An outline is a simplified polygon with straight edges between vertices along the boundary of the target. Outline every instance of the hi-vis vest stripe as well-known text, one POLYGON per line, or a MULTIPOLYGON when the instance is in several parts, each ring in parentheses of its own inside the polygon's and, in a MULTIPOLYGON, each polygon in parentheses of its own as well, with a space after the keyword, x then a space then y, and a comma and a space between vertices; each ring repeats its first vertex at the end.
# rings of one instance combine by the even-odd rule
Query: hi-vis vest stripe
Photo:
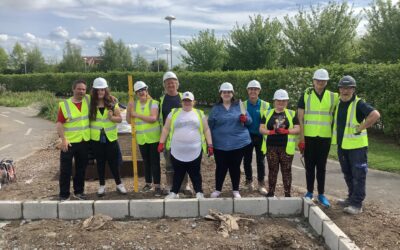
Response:
MULTIPOLYGON (((164 120, 162 112, 162 108, 165 96, 166 95, 164 95, 160 97, 159 116, 160 125, 163 126, 164 123, 163 122, 164 120)), ((178 93, 180 97, 180 99, 182 99, 182 95, 184 95, 180 92, 178 92, 178 93)))
POLYGON ((63 115, 66 119, 66 121, 63 125, 64 129, 64 134, 67 140, 71 143, 78 143, 84 141, 90 141, 90 135, 89 120, 88 116, 89 112, 89 105, 90 101, 89 99, 89 95, 85 95, 82 101, 80 112, 73 102, 72 103, 72 98, 59 102, 59 107, 62 111, 63 115))
MULTIPOLYGON (((270 105, 269 102, 264 101, 260 99, 260 117, 262 118, 266 111, 270 109, 270 105)), ((247 107, 248 101, 247 99, 244 103, 244 105, 247 111, 247 107)))
POLYGON ((337 93, 326 90, 325 91, 321 101, 319 99, 312 88, 310 88, 305 91, 304 98, 305 105, 304 118, 304 135, 311 137, 317 137, 330 138, 332 134, 331 127, 332 129, 333 113, 338 101, 338 97, 337 93))
MULTIPOLYGON (((141 145, 155 143, 159 141, 160 137, 161 129, 160 124, 158 120, 152 123, 150 123, 146 122, 141 119, 137 118, 135 118, 136 132, 136 139, 138 144, 141 145)), ((156 101, 151 99, 147 100, 143 110, 142 111, 141 105, 139 100, 136 100, 135 105, 135 112, 142 115, 146 116, 150 116, 151 114, 151 108, 153 104, 153 103, 157 105, 160 104, 156 101)))
MULTIPOLYGON (((356 110, 357 104, 360 99, 356 96, 355 100, 350 104, 347 111, 346 122, 343 138, 341 146, 342 149, 354 149, 366 147, 368 146, 368 138, 366 129, 362 130, 360 134, 356 134, 356 127, 360 125, 357 119, 356 114, 356 110)), ((332 144, 337 144, 337 120, 338 108, 335 113, 334 120, 334 124, 332 140, 332 144)))
MULTIPOLYGON (((288 134, 288 138, 286 148, 286 153, 289 155, 294 155, 296 142, 296 135, 288 134)), ((287 129, 290 129, 294 127, 293 122, 293 118, 295 115, 295 111, 287 109, 284 110, 286 117, 288 118, 289 124, 289 128, 287 129)), ((267 128, 267 125, 274 112, 274 109, 269 109, 265 114, 266 120, 265 124, 265 128, 267 128)), ((267 145, 266 140, 267 142, 268 135, 264 135, 261 151, 265 154, 266 154, 267 150, 267 145)))
MULTIPOLYGON (((97 107, 96 120, 94 121, 90 121, 90 128, 91 140, 96 141, 100 141, 100 137, 101 131, 103 128, 107 138, 110 142, 116 141, 118 138, 118 132, 117 127, 115 123, 108 119, 108 111, 109 111, 106 107, 102 115, 97 107)), ((118 105, 116 105, 115 108, 118 108, 118 105)))
MULTIPOLYGON (((204 112, 201 110, 193 108, 193 110, 196 113, 199 120, 200 125, 199 128, 199 132, 201 136, 201 140, 203 153, 207 153, 207 146, 204 133, 204 129, 203 121, 202 117, 204 117, 204 112)), ((171 121, 170 131, 167 139, 166 148, 167 149, 169 150, 171 146, 172 137, 174 132, 175 124, 176 119, 181 111, 182 111, 182 108, 171 109, 172 114, 171 121)))

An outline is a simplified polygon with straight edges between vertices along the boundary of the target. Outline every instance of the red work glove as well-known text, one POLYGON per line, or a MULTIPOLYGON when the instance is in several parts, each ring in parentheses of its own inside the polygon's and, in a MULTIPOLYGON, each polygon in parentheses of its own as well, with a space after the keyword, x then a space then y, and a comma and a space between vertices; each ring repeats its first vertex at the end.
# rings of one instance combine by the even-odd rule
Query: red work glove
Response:
POLYGON ((305 146, 305 142, 304 141, 300 141, 298 144, 298 148, 301 154, 304 154, 305 146))
POLYGON ((267 135, 275 135, 275 133, 276 135, 275 130, 267 130, 267 135))
POLYGON ((278 128, 277 130, 276 128, 276 133, 279 134, 289 134, 289 130, 284 128, 278 128))
POLYGON ((247 120, 247 116, 243 114, 242 113, 239 117, 239 119, 241 123, 245 123, 247 120))
POLYGON ((164 143, 159 143, 157 150, 159 153, 163 152, 164 150, 164 143))
POLYGON ((212 145, 208 145, 208 157, 210 157, 214 155, 213 145, 212 147, 212 145))

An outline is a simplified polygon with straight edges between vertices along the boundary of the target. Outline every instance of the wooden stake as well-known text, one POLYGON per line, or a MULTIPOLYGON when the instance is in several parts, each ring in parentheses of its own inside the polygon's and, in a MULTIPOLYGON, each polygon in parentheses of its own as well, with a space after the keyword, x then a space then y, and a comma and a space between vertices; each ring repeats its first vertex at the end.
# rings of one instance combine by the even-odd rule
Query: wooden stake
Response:
MULTIPOLYGON (((131 123, 130 121, 131 126, 132 144, 132 159, 133 169, 134 187, 134 192, 138 192, 138 178, 137 159, 137 150, 136 135, 135 120, 132 116, 131 119, 131 123)), ((129 102, 135 103, 134 102, 133 81, 131 75, 128 75, 128 86, 129 102)))

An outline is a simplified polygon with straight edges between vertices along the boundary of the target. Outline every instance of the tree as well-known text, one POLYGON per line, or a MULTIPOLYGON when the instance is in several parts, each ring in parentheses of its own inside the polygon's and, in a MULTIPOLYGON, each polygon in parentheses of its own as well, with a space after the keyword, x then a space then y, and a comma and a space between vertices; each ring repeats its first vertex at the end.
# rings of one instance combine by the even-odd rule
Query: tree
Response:
POLYGON ((208 30, 200 31, 197 37, 193 37, 190 41, 181 41, 180 44, 187 52, 187 56, 182 55, 182 61, 187 64, 189 70, 198 71, 206 71, 221 70, 224 65, 227 58, 227 54, 225 45, 225 41, 217 39, 214 34, 214 30, 208 30))
POLYGON ((133 70, 138 71, 149 71, 149 64, 145 58, 143 57, 138 53, 137 53, 134 59, 133 66, 133 70))
POLYGON ((345 63, 350 61, 352 57, 353 42, 356 36, 356 29, 360 21, 360 16, 355 14, 346 2, 340 3, 330 2, 323 8, 319 5, 316 7, 311 6, 311 12, 300 10, 293 18, 285 17, 285 27, 282 29, 285 36, 284 40, 286 47, 283 65, 305 66, 312 66, 321 64, 340 63, 345 63))
POLYGON ((230 34, 230 39, 228 42, 227 49, 229 57, 228 68, 237 69, 249 70, 267 68, 273 68, 278 64, 282 43, 280 36, 281 29, 281 25, 277 19, 271 21, 268 17, 265 21, 261 15, 258 15, 250 18, 250 24, 239 27, 237 23, 236 26, 230 34))
POLYGON ((69 41, 66 41, 66 43, 65 47, 63 51, 63 58, 59 66, 59 71, 62 72, 83 72, 85 68, 84 61, 82 58, 81 51, 81 47, 77 45, 73 44, 69 41))
POLYGON ((8 56, 5 50, 1 47, 0 48, 0 73, 4 73, 6 71, 8 63, 8 56))
POLYGON ((24 73, 25 71, 25 51, 23 47, 17 42, 16 42, 13 48, 13 50, 10 56, 9 61, 10 59, 9 63, 11 70, 15 73, 24 73))
POLYGON ((371 9, 366 11, 368 22, 367 34, 363 37, 361 43, 362 49, 362 56, 365 61, 369 61, 373 60, 377 62, 397 62, 400 58, 400 3, 393 5, 391 0, 376 0, 371 5, 371 9))
POLYGON ((103 46, 99 48, 100 54, 103 60, 100 64, 99 68, 104 71, 117 70, 121 71, 132 70, 132 59, 129 47, 125 46, 121 39, 116 44, 110 36, 104 42, 103 46))
POLYGON ((155 60, 150 63, 149 70, 153 72, 159 72, 157 71, 164 72, 168 70, 168 65, 167 61, 163 59, 161 59, 157 60, 159 61, 155 60))
POLYGON ((37 46, 32 49, 33 50, 28 51, 27 56, 26 62, 27 72, 31 73, 46 72, 47 68, 44 57, 43 57, 41 52, 37 46))

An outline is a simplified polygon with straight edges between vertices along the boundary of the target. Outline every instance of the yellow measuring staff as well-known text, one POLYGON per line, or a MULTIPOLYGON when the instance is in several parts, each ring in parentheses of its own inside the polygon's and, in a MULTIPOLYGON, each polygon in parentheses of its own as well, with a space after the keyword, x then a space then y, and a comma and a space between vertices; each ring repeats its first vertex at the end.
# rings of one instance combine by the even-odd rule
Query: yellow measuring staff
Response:
MULTIPOLYGON (((131 123, 130 121, 131 126, 132 144, 132 159, 133 169, 134 187, 134 192, 138 192, 138 179, 137 160, 137 150, 136 135, 135 120, 132 116, 131 119, 131 123)), ((133 81, 131 75, 128 75, 128 86, 129 102, 134 103, 133 81)))

